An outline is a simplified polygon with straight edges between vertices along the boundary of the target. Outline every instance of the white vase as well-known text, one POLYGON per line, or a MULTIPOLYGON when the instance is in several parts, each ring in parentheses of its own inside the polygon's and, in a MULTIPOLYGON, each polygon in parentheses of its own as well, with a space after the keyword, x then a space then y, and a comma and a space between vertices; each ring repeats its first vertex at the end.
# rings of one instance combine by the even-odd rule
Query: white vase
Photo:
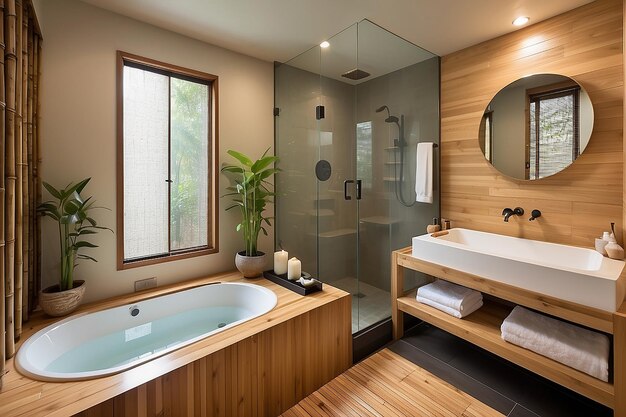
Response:
POLYGON ((245 278, 254 278, 260 276, 263 272, 265 268, 266 262, 266 258, 265 253, 261 252, 256 252, 259 254, 256 256, 246 256, 245 251, 241 251, 236 254, 235 259, 235 264, 238 270, 242 273, 245 278))

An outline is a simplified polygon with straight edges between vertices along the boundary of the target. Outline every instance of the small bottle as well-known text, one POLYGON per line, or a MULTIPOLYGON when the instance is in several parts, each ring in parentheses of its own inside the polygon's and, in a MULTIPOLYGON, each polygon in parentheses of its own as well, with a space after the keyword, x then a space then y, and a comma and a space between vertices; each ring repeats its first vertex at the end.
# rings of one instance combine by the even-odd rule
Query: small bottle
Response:
POLYGON ((447 230, 451 229, 451 224, 449 219, 444 219, 443 222, 443 226, 442 230, 447 230))
POLYGON ((438 223, 438 218, 433 218, 433 223, 427 226, 427 228, 426 230, 428 234, 437 232, 441 230, 441 226, 438 223))
POLYGON ((604 248, 609 258, 614 259, 620 259, 618 260, 624 259, 624 249, 616 242, 614 227, 614 223, 611 223, 611 233, 609 236, 609 242, 604 248))

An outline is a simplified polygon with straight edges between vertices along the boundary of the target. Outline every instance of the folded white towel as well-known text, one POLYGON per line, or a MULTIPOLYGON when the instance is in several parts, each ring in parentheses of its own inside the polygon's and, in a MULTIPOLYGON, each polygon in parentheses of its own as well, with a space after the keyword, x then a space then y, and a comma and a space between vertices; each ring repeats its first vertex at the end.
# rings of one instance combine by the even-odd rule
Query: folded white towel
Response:
POLYGON ((502 339, 545 356, 595 377, 604 381, 608 381, 609 357, 610 342, 607 336, 569 323, 539 314, 517 305, 501 325, 502 339))
POLYGON ((416 296, 417 301, 435 308, 457 318, 462 318, 467 316, 482 307, 483 302, 482 298, 478 300, 472 304, 465 305, 463 312, 450 307, 441 304, 428 298, 422 297, 418 295, 416 296))
POLYGON ((416 166, 416 178, 415 182, 416 202, 433 203, 433 197, 433 142, 417 143, 416 166))
POLYGON ((473 305, 479 301, 482 301, 482 293, 444 280, 438 280, 434 282, 418 288, 417 295, 421 297, 429 299, 449 308, 462 312, 469 306, 473 305))

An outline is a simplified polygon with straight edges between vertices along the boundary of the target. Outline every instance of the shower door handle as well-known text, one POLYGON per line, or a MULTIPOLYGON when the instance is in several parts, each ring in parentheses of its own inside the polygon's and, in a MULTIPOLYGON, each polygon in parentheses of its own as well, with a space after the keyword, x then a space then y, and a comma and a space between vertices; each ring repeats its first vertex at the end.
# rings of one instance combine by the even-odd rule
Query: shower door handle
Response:
POLYGON ((354 180, 344 180, 344 199, 346 200, 350 200, 353 198, 349 195, 348 194, 348 184, 354 183, 354 180))
POLYGON ((361 199, 362 181, 363 180, 357 179, 356 182, 356 199, 359 200, 361 199))

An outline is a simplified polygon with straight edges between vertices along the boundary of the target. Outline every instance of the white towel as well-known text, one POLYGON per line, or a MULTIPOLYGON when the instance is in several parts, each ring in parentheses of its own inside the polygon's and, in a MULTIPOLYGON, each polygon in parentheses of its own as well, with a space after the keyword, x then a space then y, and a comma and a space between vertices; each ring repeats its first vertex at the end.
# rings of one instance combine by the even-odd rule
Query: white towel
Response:
POLYGON ((501 326, 503 340, 518 345, 588 374, 604 381, 608 381, 609 357, 610 342, 607 336, 569 323, 539 314, 517 305, 504 321, 501 326))
POLYGON ((416 202, 433 203, 433 143, 431 142, 417 143, 416 168, 416 178, 415 182, 416 202))
POLYGON ((437 303, 455 310, 462 312, 469 306, 472 306, 482 299, 482 293, 444 280, 437 280, 437 281, 418 288, 417 295, 421 297, 429 299, 437 303))
POLYGON ((450 307, 443 305, 432 300, 427 298, 422 297, 418 295, 416 298, 418 302, 428 305, 457 318, 462 318, 467 316, 479 309, 483 304, 482 298, 478 300, 473 304, 466 305, 463 311, 460 311, 450 307))

